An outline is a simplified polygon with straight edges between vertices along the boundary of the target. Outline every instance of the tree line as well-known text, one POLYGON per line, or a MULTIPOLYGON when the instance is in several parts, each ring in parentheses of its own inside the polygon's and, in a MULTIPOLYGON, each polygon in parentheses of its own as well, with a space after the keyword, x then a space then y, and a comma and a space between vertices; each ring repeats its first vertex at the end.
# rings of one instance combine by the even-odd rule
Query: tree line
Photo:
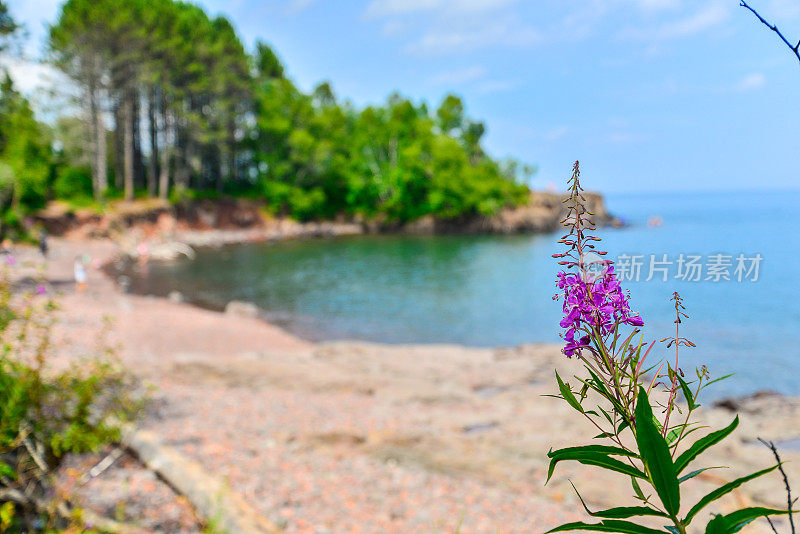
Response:
MULTIPOLYGON (((529 192, 524 183, 533 169, 513 162, 497 162, 482 147, 485 125, 466 116, 462 99, 448 94, 436 108, 393 94, 381 105, 360 108, 338 99, 329 83, 321 83, 307 95, 289 79, 276 53, 263 41, 248 53, 229 20, 222 16, 212 17, 195 4, 170 0, 66 0, 49 31, 46 57, 78 88, 74 109, 51 125, 37 124, 28 104, 7 80, 0 98, 0 158, 22 184, 13 202, 36 204, 53 197, 110 198, 160 197, 175 200, 202 195, 239 195, 263 199, 272 211, 303 220, 343 216, 376 219, 389 223, 409 221, 425 215, 448 218, 495 213, 504 207, 525 202, 529 192), (43 147, 16 149, 18 159, 43 164, 38 175, 22 177, 12 164, 3 143, 9 100, 28 110, 14 112, 32 120, 30 137, 46 141, 43 147), (40 148, 49 154, 34 154, 40 148)), ((17 26, 4 10, 10 33, 17 26)))

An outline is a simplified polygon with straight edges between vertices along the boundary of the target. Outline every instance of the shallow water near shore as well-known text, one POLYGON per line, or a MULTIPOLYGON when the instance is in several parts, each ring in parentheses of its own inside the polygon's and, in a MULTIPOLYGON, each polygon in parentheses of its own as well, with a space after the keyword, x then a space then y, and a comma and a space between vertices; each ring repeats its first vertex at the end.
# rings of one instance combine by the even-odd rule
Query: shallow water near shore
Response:
MULTIPOLYGON (((176 289, 192 302, 219 309, 232 300, 251 301, 263 309, 266 318, 312 340, 352 338, 391 343, 455 343, 474 346, 514 345, 529 342, 558 341, 560 305, 554 302, 556 263, 550 255, 560 250, 557 234, 529 236, 369 236, 242 245, 198 251, 196 259, 132 267, 130 273, 134 292, 164 295, 176 289)), ((627 279, 631 260, 619 255, 642 256, 639 280, 624 280, 624 287, 631 289, 633 308, 644 316, 646 338, 658 339, 674 334, 674 312, 668 300, 674 290, 683 294, 690 318, 682 324, 682 333, 699 345, 682 353, 682 365, 689 377, 695 364, 706 363, 714 376, 737 373, 708 392, 713 396, 741 395, 764 389, 799 395, 800 345, 795 333, 800 320, 800 285, 796 281, 798 238, 797 208, 800 192, 711 193, 611 195, 606 199, 609 210, 631 223, 627 229, 601 229, 602 245, 627 279), (701 282, 678 279, 678 255, 701 255, 701 282), (731 280, 709 280, 708 264, 714 254, 732 257, 724 268, 731 280), (756 272, 736 274, 737 258, 742 253, 749 269, 758 253, 762 258, 756 272), (660 261, 665 253, 670 264, 657 265, 649 282, 651 255, 660 261), (652 216, 662 217, 663 225, 651 227, 647 223, 652 216)), ((664 345, 657 345, 655 357, 671 357, 664 345)))

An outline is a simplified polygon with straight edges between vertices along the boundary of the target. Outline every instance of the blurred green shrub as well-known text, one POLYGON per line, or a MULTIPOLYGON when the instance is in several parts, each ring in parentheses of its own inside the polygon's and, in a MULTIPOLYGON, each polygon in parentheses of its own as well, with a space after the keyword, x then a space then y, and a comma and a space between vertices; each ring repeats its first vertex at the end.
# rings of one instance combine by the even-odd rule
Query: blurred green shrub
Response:
POLYGON ((101 354, 68 364, 52 362, 53 348, 52 336, 57 308, 42 284, 33 290, 22 291, 13 284, 6 268, 0 275, 0 502, 0 532, 25 532, 62 529, 70 523, 69 507, 53 495, 51 477, 66 454, 93 451, 120 438, 121 424, 135 417, 142 405, 134 394, 133 380, 114 361, 112 349, 101 348, 101 354))

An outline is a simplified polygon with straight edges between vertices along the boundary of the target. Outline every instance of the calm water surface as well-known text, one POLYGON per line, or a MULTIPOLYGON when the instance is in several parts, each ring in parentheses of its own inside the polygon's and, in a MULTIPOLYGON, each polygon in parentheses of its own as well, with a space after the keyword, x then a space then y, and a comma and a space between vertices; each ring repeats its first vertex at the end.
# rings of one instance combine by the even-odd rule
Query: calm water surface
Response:
MULTIPOLYGON (((374 236, 238 246, 199 252, 196 260, 149 265, 146 272, 134 272, 134 289, 160 295, 177 289, 189 299, 207 306, 220 307, 231 300, 250 300, 264 309, 268 318, 305 337, 318 340, 352 338, 394 343, 443 342, 480 346, 511 345, 529 342, 558 341, 560 306, 553 301, 556 264, 550 255, 560 249, 557 235, 532 236, 447 236, 425 237, 374 236)), ((768 389, 800 395, 800 340, 800 287, 797 283, 799 192, 756 192, 612 196, 606 200, 610 209, 630 222, 630 228, 598 232, 611 258, 623 254, 644 256, 640 280, 624 283, 632 292, 632 303, 645 319, 647 336, 660 339, 670 334, 674 325, 669 296, 677 289, 684 297, 691 319, 684 323, 684 333, 699 347, 685 352, 684 366, 707 362, 713 373, 737 372, 713 392, 714 396, 768 389), (647 282, 651 254, 674 261, 679 254, 708 256, 719 253, 733 256, 730 274, 733 279, 737 255, 762 256, 757 282, 676 280, 677 265, 667 265, 669 280, 663 283, 660 273, 647 282), (649 227, 646 220, 655 214, 663 217, 663 226, 649 227)))

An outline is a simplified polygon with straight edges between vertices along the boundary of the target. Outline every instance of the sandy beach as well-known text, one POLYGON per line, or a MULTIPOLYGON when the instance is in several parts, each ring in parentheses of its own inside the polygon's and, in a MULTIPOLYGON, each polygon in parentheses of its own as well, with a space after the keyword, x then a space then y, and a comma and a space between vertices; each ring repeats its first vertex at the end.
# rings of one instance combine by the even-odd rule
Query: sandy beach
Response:
MULTIPOLYGON (((617 505, 630 493, 629 483, 596 470, 563 464, 546 488, 547 450, 582 442, 591 430, 563 401, 543 396, 555 392, 554 369, 566 377, 578 371, 555 345, 535 344, 510 348, 482 349, 440 345, 398 346, 341 341, 313 344, 256 318, 210 311, 165 299, 125 294, 116 283, 97 269, 90 270, 88 290, 76 293, 71 282, 75 255, 89 253, 96 261, 112 261, 118 249, 110 240, 54 239, 43 271, 53 290, 60 293, 61 317, 57 332, 59 359, 73 359, 94 350, 105 317, 112 319, 110 337, 124 366, 152 387, 152 400, 141 425, 228 482, 230 488, 271 521, 290 533, 391 532, 454 532, 469 533, 542 532, 562 522, 587 519, 568 481, 573 480, 590 507, 617 505)), ((723 407, 703 408, 700 415, 713 429, 727 425, 737 412, 742 421, 735 438, 712 449, 705 460, 711 465, 735 467, 704 472, 686 495, 694 501, 714 486, 771 463, 771 455, 755 438, 777 441, 791 479, 800 481, 800 399, 761 394, 723 407)), ((726 505, 786 505, 780 477, 775 473, 732 493, 727 501, 703 514, 726 511, 726 505)), ((16 253, 21 263, 42 264, 34 248, 20 248, 16 253)), ((747 532, 768 532, 765 522, 752 524, 747 532)))

